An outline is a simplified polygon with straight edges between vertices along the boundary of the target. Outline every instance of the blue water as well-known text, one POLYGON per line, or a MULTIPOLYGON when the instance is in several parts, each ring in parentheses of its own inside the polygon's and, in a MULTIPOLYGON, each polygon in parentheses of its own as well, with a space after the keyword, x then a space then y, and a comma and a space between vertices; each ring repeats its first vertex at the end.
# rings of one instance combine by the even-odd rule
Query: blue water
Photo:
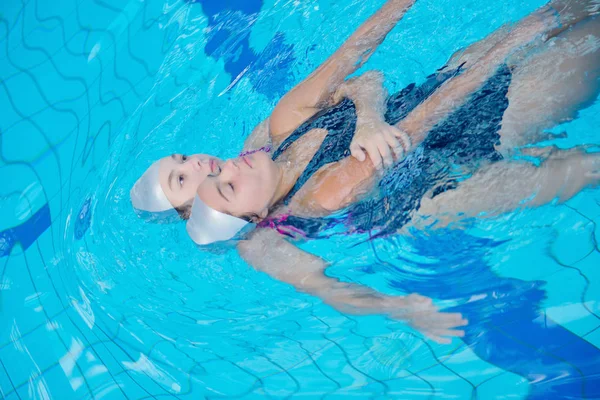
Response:
MULTIPOLYGON (((0 396, 7 399, 284 398, 371 398, 584 399, 600 398, 600 189, 588 189, 563 205, 550 205, 479 222, 465 230, 418 232, 364 243, 360 236, 314 241, 303 246, 333 263, 328 273, 345 280, 363 283, 389 294, 416 292, 433 297, 441 306, 459 310, 470 319, 466 337, 449 345, 436 345, 402 323, 375 316, 355 317, 341 314, 323 303, 248 267, 234 252, 219 255, 199 252, 187 237, 183 225, 163 226, 142 223, 132 211, 128 195, 131 185, 152 160, 179 150, 234 156, 253 127, 266 117, 280 96, 321 62, 384 1, 330 0, 282 1, 268 0, 140 1, 82 0, 49 2, 8 0, 0 5, 0 396)), ((363 69, 382 69, 390 92, 423 80, 455 51, 537 8, 543 1, 424 0, 418 2, 363 69)), ((597 101, 574 121, 555 128, 569 134, 555 143, 561 146, 599 142, 600 106, 597 101)))

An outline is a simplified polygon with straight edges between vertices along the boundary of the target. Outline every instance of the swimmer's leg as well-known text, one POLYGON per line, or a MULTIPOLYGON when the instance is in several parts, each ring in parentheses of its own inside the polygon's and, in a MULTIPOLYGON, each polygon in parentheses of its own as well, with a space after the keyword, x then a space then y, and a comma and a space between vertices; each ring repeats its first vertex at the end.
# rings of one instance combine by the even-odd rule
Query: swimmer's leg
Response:
POLYGON ((521 60, 514 70, 512 82, 507 95, 509 104, 502 121, 501 136, 501 144, 498 150, 506 154, 511 153, 515 147, 537 142, 549 138, 543 131, 563 122, 568 121, 576 116, 577 111, 591 104, 600 90, 600 15, 585 19, 542 45, 521 60))
POLYGON ((467 67, 473 64, 487 53, 494 46, 503 40, 510 31, 510 25, 503 25, 483 39, 476 42, 463 49, 456 51, 451 57, 447 63, 448 69, 454 69, 463 64, 467 67))
MULTIPOLYGON (((573 25, 593 15, 600 13, 600 0, 555 0, 548 3, 548 5, 553 7, 560 15, 561 27, 557 28, 553 31, 548 33, 548 38, 552 38, 573 25)), ((511 29, 510 24, 505 24, 500 27, 483 39, 476 42, 463 49, 456 51, 451 57, 447 64, 451 69, 455 68, 464 63, 468 66, 475 62, 483 56, 494 46, 504 39, 511 29)))
POLYGON ((456 189, 450 190, 431 198, 427 197, 423 198, 418 214, 423 217, 434 217, 443 225, 464 218, 473 217, 492 216, 519 208, 534 207, 548 203, 556 199, 561 202, 568 200, 584 188, 600 185, 600 153, 588 153, 578 148, 568 150, 554 149, 543 155, 544 159, 539 167, 527 162, 502 161, 483 167, 470 178, 461 183, 456 189))
POLYGON ((548 5, 554 8, 559 15, 563 27, 567 27, 583 20, 590 16, 596 15, 600 13, 600 0, 554 0, 548 3, 548 5))

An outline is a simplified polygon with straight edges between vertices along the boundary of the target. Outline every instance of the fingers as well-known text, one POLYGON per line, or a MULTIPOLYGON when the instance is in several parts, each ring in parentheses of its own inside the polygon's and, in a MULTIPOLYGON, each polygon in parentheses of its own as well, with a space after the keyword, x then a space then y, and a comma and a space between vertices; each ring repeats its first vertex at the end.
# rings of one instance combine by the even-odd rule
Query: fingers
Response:
POLYGON ((391 129, 385 132, 385 139, 388 145, 393 151, 396 161, 401 160, 404 156, 405 151, 403 146, 398 139, 394 134, 394 131, 391 129))
POLYGON ((394 126, 390 126, 395 136, 401 143, 403 147, 404 153, 408 153, 412 147, 412 143, 409 135, 405 132, 401 130, 394 126))
POLYGON ((363 162, 366 158, 367 154, 377 169, 384 167, 389 168, 398 160, 402 159, 411 146, 410 139, 405 133, 393 126, 385 124, 376 127, 376 133, 372 133, 368 137, 364 135, 360 137, 355 136, 355 138, 352 142, 350 148, 351 153, 357 160, 363 162))
POLYGON ((434 341, 441 344, 450 344, 453 337, 465 337, 465 330, 456 328, 464 327, 468 324, 468 320, 460 313, 454 313, 440 312, 437 307, 433 304, 432 299, 418 294, 413 293, 402 298, 405 309, 398 313, 394 313, 399 319, 403 319, 414 328, 422 332, 425 336, 434 341))
POLYGON ((384 157, 386 157, 386 149, 387 145, 381 146, 382 140, 380 137, 376 136, 366 142, 363 140, 356 140, 351 143, 350 148, 351 154, 359 161, 365 161, 367 153, 376 169, 380 169, 383 165, 384 161, 384 157))
POLYGON ((440 323, 441 321, 440 327, 448 328, 452 328, 462 326, 466 326, 469 320, 463 319, 462 314, 458 313, 441 313, 440 323))
POLYGON ((433 334, 425 334, 425 336, 439 344, 451 344, 451 342, 452 340, 448 338, 444 338, 433 334))
POLYGON ((443 329, 439 329, 441 330, 435 330, 434 333, 436 336, 453 337, 462 337, 466 336, 464 330, 443 329))
POLYGON ((544 159, 547 158, 558 150, 558 148, 555 144, 551 146, 541 147, 533 147, 525 148, 521 149, 521 153, 527 156, 535 157, 544 159))
POLYGON ((459 327, 466 326, 469 322, 465 319, 463 319, 461 314, 439 313, 440 312, 429 310, 431 311, 419 311, 411 313, 405 317, 407 318, 414 327, 425 330, 440 329, 453 329, 459 327))
POLYGON ((394 165, 394 154, 392 151, 392 146, 389 142, 386 134, 383 133, 378 135, 374 135, 368 143, 363 146, 367 152, 376 169, 380 169, 384 167, 388 168, 394 165))
POLYGON ((377 169, 381 169, 383 165, 383 158, 377 142, 375 141, 369 143, 365 146, 365 150, 366 150, 373 164, 377 169))
POLYGON ((352 142, 350 146, 351 155, 361 162, 365 160, 366 157, 365 152, 358 142, 352 142))
POLYGON ((459 337, 461 338, 465 336, 465 332, 462 330, 451 330, 437 329, 433 330, 424 332, 424 335, 430 339, 440 344, 450 344, 453 337, 459 337))
POLYGON ((391 167, 394 163, 394 159, 392 154, 392 150, 386 139, 386 135, 384 134, 377 137, 376 142, 378 151, 380 156, 383 160, 383 166, 387 168, 391 167))

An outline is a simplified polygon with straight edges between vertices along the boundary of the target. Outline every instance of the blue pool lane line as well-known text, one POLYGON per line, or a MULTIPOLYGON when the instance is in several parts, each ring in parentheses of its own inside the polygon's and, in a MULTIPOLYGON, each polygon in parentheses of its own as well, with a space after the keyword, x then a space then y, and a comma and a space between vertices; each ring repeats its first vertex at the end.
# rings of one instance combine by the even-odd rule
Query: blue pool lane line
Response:
POLYGON ((535 400, 560 399, 600 399, 600 349, 548 318, 541 310, 541 304, 545 297, 542 281, 527 281, 499 276, 492 272, 484 259, 485 250, 500 244, 491 240, 472 237, 464 232, 455 230, 445 230, 429 237, 415 232, 413 245, 419 255, 427 257, 429 261, 437 259, 437 264, 420 265, 421 268, 435 268, 436 274, 415 276, 398 269, 401 274, 401 278, 390 281, 391 285, 405 292, 414 292, 444 300, 477 296, 479 300, 464 304, 447 311, 460 311, 469 321, 463 340, 480 358, 502 369, 518 374, 529 381, 529 399, 535 400), (440 284, 440 282, 468 282, 468 284, 440 284))
POLYGON ((205 49, 206 54, 215 58, 222 58, 225 63, 224 69, 235 79, 241 73, 250 65, 256 61, 257 56, 251 49, 249 43, 249 30, 242 33, 243 37, 237 38, 235 37, 241 34, 236 30, 237 26, 234 23, 229 29, 218 16, 223 15, 233 18, 231 12, 238 12, 246 16, 259 13, 262 6, 262 0, 232 0, 226 1, 201 0, 195 1, 201 4, 203 12, 208 18, 208 27, 210 31, 214 33, 207 42, 205 49), (233 42, 238 42, 234 49, 230 49, 227 53, 218 52, 220 46, 224 43, 230 43, 233 42), (222 26, 218 26, 221 22, 222 26))
POLYGON ((251 27, 240 32, 238 28, 240 24, 235 22, 240 19, 250 21, 254 15, 258 14, 263 4, 262 0, 232 0, 226 1, 204 0, 188 0, 189 3, 199 3, 208 19, 208 27, 211 34, 204 49, 206 56, 224 61, 224 69, 231 77, 232 84, 242 75, 246 74, 253 85, 254 90, 273 100, 283 96, 290 83, 291 75, 290 71, 295 59, 292 45, 285 44, 285 36, 281 33, 276 33, 264 50, 259 54, 252 49, 249 42, 251 27), (224 42, 226 51, 221 50, 224 42))
MULTIPOLYGON (((49 227, 51 223, 50 206, 47 203, 23 223, 19 225, 0 232, 0 258, 9 255, 16 244, 19 243, 24 250, 27 250, 49 227)), ((86 199, 79 212, 74 224, 74 235, 77 240, 81 239, 89 228, 92 215, 91 198, 86 199)))
POLYGON ((528 399, 542 400, 551 399, 600 399, 600 350, 542 314, 538 318, 534 320, 520 320, 506 321, 510 318, 504 318, 505 325, 492 327, 482 335, 473 337, 469 334, 463 339, 482 359, 487 353, 489 362, 526 378, 530 383, 530 391, 528 399))
MULTIPOLYGON (((257 73, 249 77, 253 85, 254 89, 270 98, 279 97, 288 85, 290 76, 289 71, 294 60, 293 51, 293 46, 285 44, 283 34, 277 34, 259 55, 249 46, 249 30, 243 33, 244 37, 236 38, 239 33, 230 29, 215 29, 215 34, 208 42, 204 52, 211 57, 223 59, 226 71, 231 75, 232 83, 246 68, 257 73), (219 44, 232 40, 236 41, 238 45, 227 53, 218 53, 219 44), (273 59, 278 59, 276 64, 271 63, 273 59), (258 79, 259 73, 262 78, 258 79)), ((46 203, 42 208, 21 225, 0 232, 0 257, 8 256, 16 244, 20 243, 24 250, 30 247, 37 239, 51 225, 51 220, 49 207, 46 203)), ((246 16, 258 13, 262 6, 262 0, 236 0, 224 1, 204 0, 190 1, 190 3, 199 3, 209 20, 209 27, 216 28, 216 25, 224 22, 217 19, 217 15, 230 15, 226 11, 237 11, 246 16)), ((81 209, 75 222, 75 239, 80 240, 89 228, 91 221, 91 214, 90 199, 87 199, 81 209)))
POLYGON ((27 250, 38 238, 42 233, 48 229, 51 223, 50 209, 48 204, 45 204, 44 206, 23 223, 19 225, 0 232, 0 257, 8 256, 16 244, 20 244, 23 250, 27 250))

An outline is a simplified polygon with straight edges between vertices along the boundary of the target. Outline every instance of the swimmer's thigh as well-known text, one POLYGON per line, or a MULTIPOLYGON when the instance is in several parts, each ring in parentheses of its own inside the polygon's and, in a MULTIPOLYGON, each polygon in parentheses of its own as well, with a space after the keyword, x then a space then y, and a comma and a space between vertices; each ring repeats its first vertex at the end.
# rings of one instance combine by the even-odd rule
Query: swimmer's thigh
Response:
POLYGON ((526 145, 547 138, 543 131, 575 117, 577 111, 591 104, 595 99, 600 89, 600 17, 589 17, 534 50, 516 66, 508 93, 509 105, 504 114, 501 131, 501 145, 498 150, 507 154, 515 147, 526 145))
POLYGON ((587 153, 582 149, 575 148, 568 150, 555 150, 548 154, 544 162, 538 167, 528 162, 502 161, 483 167, 470 178, 461 183, 457 188, 440 194, 433 198, 425 197, 422 201, 418 215, 433 217, 447 223, 464 218, 496 215, 519 208, 540 206, 553 200, 566 201, 585 187, 597 185, 600 181, 600 153, 587 153))
MULTIPOLYGON (((451 68, 455 68, 465 62, 467 67, 473 64, 487 53, 491 48, 497 44, 507 36, 511 29, 510 25, 506 24, 501 26, 486 37, 464 48, 457 51, 452 55, 447 64, 451 68)), ((556 29, 559 32, 563 29, 584 19, 592 15, 597 14, 600 10, 600 0, 553 0, 548 4, 554 7, 561 16, 562 28, 556 29)), ((555 36, 555 31, 551 31, 549 37, 555 36)))
POLYGON ((447 64, 450 69, 453 69, 464 63, 467 68, 477 62, 482 57, 493 47, 506 37, 510 31, 510 27, 507 25, 503 25, 490 34, 486 37, 478 41, 473 43, 467 47, 457 51, 452 55, 447 64))

